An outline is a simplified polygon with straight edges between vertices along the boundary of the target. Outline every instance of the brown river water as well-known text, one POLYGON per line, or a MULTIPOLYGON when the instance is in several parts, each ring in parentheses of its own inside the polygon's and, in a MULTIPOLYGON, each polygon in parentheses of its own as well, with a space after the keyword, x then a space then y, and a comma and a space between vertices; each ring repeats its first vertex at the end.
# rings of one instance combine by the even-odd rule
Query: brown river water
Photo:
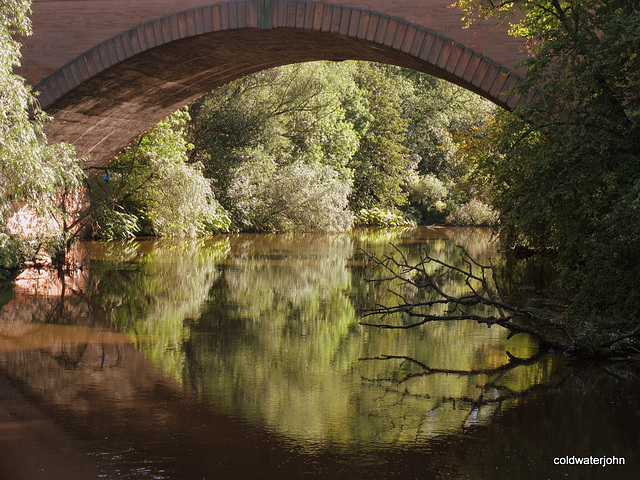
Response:
MULTIPOLYGON (((640 381, 630 372, 603 365, 573 365, 553 354, 539 355, 532 339, 470 322, 438 322, 407 330, 383 330, 361 325, 364 311, 378 303, 390 305, 397 300, 385 284, 366 281, 380 276, 362 252, 392 255, 395 246, 411 261, 418 261, 420 249, 451 263, 460 262, 460 244, 478 261, 495 264, 510 302, 553 312, 564 300, 554 285, 550 259, 515 261, 501 254, 489 230, 421 227, 404 230, 361 230, 343 234, 269 235, 229 235, 196 240, 165 240, 82 244, 84 267, 62 281, 44 272, 26 272, 13 284, 0 286, 0 480, 113 479, 457 479, 640 479, 640 381), (508 354, 532 361, 517 364, 510 363, 508 354)), ((465 286, 449 283, 446 289, 457 295, 465 294, 465 286)))

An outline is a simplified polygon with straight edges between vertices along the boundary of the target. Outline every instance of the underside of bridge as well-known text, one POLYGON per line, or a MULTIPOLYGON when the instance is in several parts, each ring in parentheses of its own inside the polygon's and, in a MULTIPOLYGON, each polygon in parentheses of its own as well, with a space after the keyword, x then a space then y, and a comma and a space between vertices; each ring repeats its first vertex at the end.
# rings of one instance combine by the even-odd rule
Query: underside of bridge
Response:
POLYGON ((376 20, 376 28, 361 34, 358 29, 350 31, 353 21, 344 26, 338 21, 333 28, 307 28, 304 22, 277 28, 260 28, 250 25, 208 30, 205 20, 198 22, 197 13, 183 13, 143 25, 100 44, 46 78, 35 87, 41 93, 40 100, 43 107, 55 120, 46 128, 50 140, 72 142, 80 155, 87 156, 87 166, 104 166, 136 138, 172 112, 230 81, 258 71, 286 64, 320 60, 341 61, 350 59, 380 62, 406 67, 445 79, 477 93, 506 108, 513 108, 522 99, 509 93, 520 78, 508 69, 451 40, 419 27, 383 16, 376 20), (392 31, 389 22, 396 22, 392 31))

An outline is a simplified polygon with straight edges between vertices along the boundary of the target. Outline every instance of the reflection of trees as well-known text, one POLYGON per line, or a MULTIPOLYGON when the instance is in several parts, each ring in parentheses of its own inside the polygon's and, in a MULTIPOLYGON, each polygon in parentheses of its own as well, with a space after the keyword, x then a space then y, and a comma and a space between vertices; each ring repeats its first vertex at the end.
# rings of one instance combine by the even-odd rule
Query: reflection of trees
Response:
POLYGON ((226 239, 172 240, 150 242, 118 242, 106 244, 94 244, 93 259, 90 271, 90 290, 95 302, 102 306, 108 313, 108 319, 122 331, 128 334, 136 346, 142 350, 154 363, 162 365, 166 372, 175 377, 180 377, 184 362, 182 346, 189 333, 186 323, 197 318, 208 295, 211 286, 218 274, 217 262, 227 254, 229 246, 226 239))
POLYGON ((16 385, 20 385, 30 396, 46 399, 46 404, 59 404, 77 413, 89 411, 92 404, 82 392, 92 388, 97 390, 105 385, 105 378, 118 376, 118 391, 126 390, 126 383, 121 375, 120 362, 130 349, 126 337, 113 331, 102 308, 94 302, 84 291, 86 279, 81 272, 79 276, 59 278, 54 271, 51 276, 33 274, 33 281, 23 281, 15 290, 15 297, 0 309, 0 371, 16 385), (106 353, 105 361, 101 362, 100 357, 106 353))
MULTIPOLYGON (((25 339, 35 331, 41 334, 22 350, 0 350, 0 368, 47 405, 57 405, 70 426, 83 424, 99 438, 120 439, 118 445, 136 446, 124 454, 150 463, 166 454, 166 445, 153 439, 168 437, 180 451, 179 460, 203 465, 201 478, 216 470, 219 457, 231 456, 235 448, 255 457, 250 444, 263 444, 263 427, 280 437, 261 451, 268 459, 276 442, 288 451, 277 466, 296 471, 289 463, 301 444, 321 453, 313 459, 355 458, 353 470, 361 473, 361 455, 390 463, 366 470, 379 478, 395 476, 414 459, 418 466, 405 472, 425 472, 425 478, 443 476, 441 466, 425 465, 426 451, 452 472, 451 478, 495 478, 495 465, 505 466, 504 478, 518 478, 519 469, 533 458, 541 466, 571 445, 576 454, 612 453, 632 459, 637 446, 637 417, 619 438, 617 430, 638 408, 637 387, 600 372, 568 369, 559 357, 534 356, 538 346, 530 338, 471 323, 433 323, 413 331, 375 330, 360 327, 356 306, 391 300, 392 295, 363 280, 371 275, 356 249, 362 240, 350 235, 293 237, 238 235, 224 241, 140 243, 109 253, 94 250, 87 296, 69 292, 63 317, 43 323, 58 299, 40 297, 41 302, 25 308, 24 299, 10 314, 21 315, 20 322, 8 322, 6 305, 2 311, 0 343, 9 335, 25 339), (153 362, 191 387, 186 389, 160 374, 130 343, 127 336, 108 330, 108 319, 115 321, 153 362), (599 448, 592 431, 617 442, 610 452, 599 448), (226 428, 227 414, 241 420, 226 428), (191 401, 193 389, 206 401, 191 401), (101 368, 100 355, 106 350, 106 364, 101 368), (236 423, 258 426, 238 430, 236 423), (579 427, 584 439, 571 436, 579 427), (31 323, 32 312, 42 316, 31 323), (625 408, 610 408, 613 401, 625 408)), ((395 242, 410 256, 416 243, 456 254, 455 237, 421 231, 397 234, 395 242)), ((388 245, 371 240, 370 247, 387 253, 388 245)), ((540 477, 554 478, 551 464, 540 477)), ((303 454, 299 464, 306 468, 310 457, 303 454)))
POLYGON ((403 331, 369 331, 370 340, 362 357, 357 371, 361 376, 369 404, 377 406, 369 412, 378 428, 376 435, 380 440, 395 443, 413 443, 427 440, 435 436, 454 433, 469 422, 483 423, 490 420, 493 413, 516 404, 520 395, 528 391, 533 392, 540 385, 556 384, 559 364, 550 357, 534 358, 526 362, 509 359, 505 352, 510 350, 527 359, 535 353, 535 343, 522 335, 507 339, 504 333, 474 324, 460 324, 434 323, 419 330, 403 331))
MULTIPOLYGON (((336 235, 272 236, 238 235, 224 240, 143 242, 123 244, 124 248, 94 243, 85 305, 94 307, 105 325, 111 322, 130 337, 139 350, 172 377, 182 379, 225 411, 311 445, 411 444, 460 430, 467 423, 487 421, 495 410, 516 404, 521 392, 534 391, 534 385, 555 382, 557 365, 546 358, 531 364, 507 362, 505 351, 525 359, 534 354, 535 344, 523 335, 507 339, 506 333, 474 324, 433 324, 424 329, 408 332, 362 330, 356 307, 393 299, 393 295, 364 280, 371 272, 356 252, 357 242, 383 253, 390 247, 375 236, 336 235)), ((416 243, 446 257, 460 254, 454 240, 439 232, 428 231, 416 242, 414 233, 399 231, 395 237, 406 255, 415 256, 416 243)), ((84 343, 56 351, 65 369, 76 369, 77 359, 94 361, 91 368, 99 368, 100 344, 93 343, 89 350, 81 353, 84 343)), ((114 366, 119 347, 107 351, 107 367, 114 366)))
POLYGON ((552 357, 537 353, 533 357, 522 359, 509 355, 509 361, 499 366, 465 370, 431 367, 418 360, 407 356, 387 355, 360 359, 366 362, 383 362, 392 364, 388 369, 390 375, 371 378, 363 378, 364 381, 383 388, 386 393, 401 397, 417 397, 428 401, 431 405, 429 411, 434 411, 448 403, 452 403, 462 415, 467 415, 461 425, 467 425, 491 418, 487 413, 492 413, 504 405, 526 397, 542 389, 548 389, 566 378, 555 366, 552 357), (451 388, 456 384, 463 385, 463 388, 451 388), (448 387, 444 390, 440 389, 444 385, 448 387))
POLYGON ((208 309, 200 318, 188 343, 190 381, 195 388, 215 398, 217 403, 241 410, 241 415, 268 425, 282 432, 320 440, 324 438, 340 439, 343 435, 339 423, 349 409, 352 387, 348 375, 353 357, 358 355, 360 333, 356 327, 358 320, 347 295, 352 278, 345 264, 353 249, 349 236, 325 237, 302 240, 280 243, 271 243, 266 251, 261 241, 233 246, 234 258, 230 260, 212 289, 208 309))
MULTIPOLYGON (((314 243, 305 247, 302 242, 284 241, 277 236, 264 239, 236 238, 231 247, 232 255, 212 287, 207 309, 193 326, 186 345, 188 381, 196 389, 240 416, 268 426, 279 433, 315 444, 409 443, 458 430, 468 418, 480 414, 478 421, 496 408, 496 402, 484 405, 474 414, 472 400, 488 399, 492 391, 499 391, 505 407, 515 403, 515 399, 507 400, 507 388, 516 395, 555 378, 555 364, 548 359, 504 367, 507 349, 523 359, 534 354, 535 343, 520 335, 508 340, 506 333, 474 324, 434 324, 425 329, 406 332, 361 330, 354 306, 390 298, 390 294, 363 281, 366 269, 349 241, 332 239, 331 244, 312 236, 305 241, 314 243), (409 369, 408 357, 437 369, 430 375, 418 375, 417 362, 409 369), (359 360, 380 357, 380 352, 394 352, 384 362, 359 360)), ((439 252, 457 256, 455 241, 441 237, 421 241, 439 252)), ((413 256, 413 246, 408 235, 404 246, 401 233, 398 242, 413 256)), ((374 240, 369 244, 381 251, 389 247, 374 240)))

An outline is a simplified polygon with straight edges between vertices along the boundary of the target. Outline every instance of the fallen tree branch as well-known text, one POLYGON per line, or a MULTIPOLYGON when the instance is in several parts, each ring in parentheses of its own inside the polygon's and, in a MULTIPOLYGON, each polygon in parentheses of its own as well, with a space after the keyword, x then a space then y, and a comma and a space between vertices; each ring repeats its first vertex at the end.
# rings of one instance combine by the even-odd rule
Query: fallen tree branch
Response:
POLYGON ((509 331, 511 336, 517 334, 527 334, 535 338, 542 349, 552 349, 570 354, 575 350, 576 346, 569 328, 561 319, 542 315, 530 309, 515 306, 505 303, 494 266, 481 264, 473 258, 460 246, 463 266, 454 265, 435 258, 420 249, 420 260, 414 264, 410 263, 403 252, 392 244, 396 256, 386 255, 380 258, 365 252, 369 261, 384 271, 383 278, 368 280, 370 282, 399 283, 402 288, 411 288, 416 300, 409 299, 409 295, 388 289, 401 302, 396 305, 378 305, 364 312, 364 317, 380 317, 382 322, 360 322, 366 326, 387 329, 411 329, 434 321, 472 321, 492 327, 496 325, 509 331), (442 279, 454 277, 468 288, 468 293, 460 296, 448 293, 442 279), (411 320, 405 323, 390 323, 385 320, 395 314, 411 320))
POLYGON ((527 334, 536 339, 542 352, 550 350, 569 356, 596 358, 613 358, 617 361, 636 361, 640 356, 640 352, 633 349, 633 341, 640 339, 640 325, 595 346, 577 343, 571 329, 561 318, 541 314, 531 309, 514 306, 504 301, 501 287, 493 265, 484 265, 475 260, 459 245, 462 266, 448 263, 433 257, 421 249, 420 258, 416 263, 411 263, 400 249, 392 244, 395 254, 378 257, 363 251, 370 264, 383 271, 380 278, 366 280, 370 282, 393 284, 387 289, 399 302, 395 305, 378 305, 363 312, 363 317, 379 317, 380 322, 361 321, 361 325, 384 329, 412 329, 431 322, 454 321, 472 321, 492 327, 496 325, 509 331, 509 337, 518 334, 527 334), (468 291, 461 295, 450 294, 447 290, 447 282, 453 277, 466 286, 468 291), (393 316, 402 318, 402 322, 387 320, 393 316))
POLYGON ((459 245, 462 266, 448 263, 433 257, 421 249, 419 261, 411 263, 400 249, 392 244, 395 255, 386 255, 380 258, 363 251, 371 265, 383 271, 381 278, 366 280, 375 283, 398 284, 393 288, 389 286, 388 291, 400 302, 396 305, 378 305, 363 312, 363 317, 377 317, 383 321, 377 322, 362 321, 361 325, 383 329, 411 329, 433 322, 473 321, 491 327, 496 325, 509 331, 509 337, 518 334, 527 334, 536 339, 542 352, 551 350, 568 356, 611 360, 616 363, 625 363, 635 368, 640 366, 640 351, 633 346, 640 338, 640 325, 626 332, 622 332, 596 345, 579 343, 575 339, 571 329, 561 318, 543 315, 531 309, 516 306, 506 303, 494 265, 484 265, 474 259, 459 245), (468 291, 461 295, 454 295, 447 291, 447 280, 449 284, 465 285, 468 291), (403 323, 387 321, 392 316, 401 316, 403 323))

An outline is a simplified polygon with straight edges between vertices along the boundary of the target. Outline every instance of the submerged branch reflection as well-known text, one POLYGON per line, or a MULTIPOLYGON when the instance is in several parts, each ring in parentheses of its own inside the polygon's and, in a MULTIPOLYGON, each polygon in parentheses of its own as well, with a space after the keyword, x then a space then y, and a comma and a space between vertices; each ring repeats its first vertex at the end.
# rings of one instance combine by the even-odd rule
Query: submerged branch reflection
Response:
POLYGON ((360 358, 361 362, 373 365, 362 378, 363 383, 380 391, 380 402, 386 402, 389 406, 386 414, 393 414, 411 408, 413 424, 393 425, 406 436, 410 431, 414 441, 423 440, 460 431, 471 425, 485 424, 491 421, 494 414, 516 406, 531 396, 560 388, 569 376, 568 369, 553 356, 539 353, 523 360, 510 355, 508 362, 498 366, 464 369, 431 367, 423 361, 406 355, 381 355, 360 358))
POLYGON ((424 383, 415 390, 414 385, 416 381, 429 376, 449 376, 455 378, 473 377, 476 391, 473 396, 460 396, 456 398, 449 396, 442 396, 441 401, 462 402, 469 403, 476 407, 489 403, 497 403, 518 398, 523 398, 540 390, 556 388, 566 379, 566 372, 549 370, 554 359, 548 354, 538 353, 531 358, 521 359, 511 356, 508 363, 494 368, 483 368, 468 370, 460 370, 444 368, 433 368, 411 357, 394 355, 381 355, 377 357, 359 359, 363 361, 399 362, 393 374, 387 377, 361 378, 365 382, 380 385, 390 392, 430 399, 435 396, 429 391, 420 391, 419 387, 425 388, 424 383), (406 363, 416 367, 417 371, 407 371, 406 363), (540 379, 545 379, 541 384, 540 379))

